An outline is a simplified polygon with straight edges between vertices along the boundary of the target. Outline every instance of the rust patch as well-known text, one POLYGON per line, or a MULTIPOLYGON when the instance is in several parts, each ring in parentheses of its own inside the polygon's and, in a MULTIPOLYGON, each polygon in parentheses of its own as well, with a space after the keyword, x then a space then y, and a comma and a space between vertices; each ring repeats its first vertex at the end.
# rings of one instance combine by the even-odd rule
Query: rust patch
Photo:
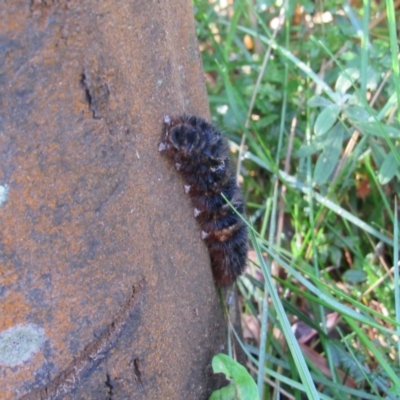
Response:
POLYGON ((78 386, 83 374, 98 365, 102 360, 106 358, 108 352, 117 340, 132 313, 136 307, 139 301, 141 293, 144 287, 144 280, 136 286, 132 286, 132 292, 124 305, 112 321, 107 327, 104 333, 97 339, 88 344, 76 358, 64 370, 45 386, 39 389, 34 390, 21 397, 20 400, 39 400, 56 399, 68 393, 78 386))
POLYGON ((4 330, 16 325, 25 321, 27 316, 31 310, 31 308, 25 297, 23 293, 11 292, 5 296, 0 303, 0 313, 1 317, 0 322, 0 330, 4 330))

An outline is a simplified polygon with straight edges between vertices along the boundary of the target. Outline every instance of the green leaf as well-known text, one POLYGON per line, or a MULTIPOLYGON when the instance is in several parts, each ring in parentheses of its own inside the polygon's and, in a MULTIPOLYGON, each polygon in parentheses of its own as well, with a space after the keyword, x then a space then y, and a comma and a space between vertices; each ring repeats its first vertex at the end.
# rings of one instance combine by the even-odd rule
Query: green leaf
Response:
POLYGON ((331 131, 328 136, 324 147, 324 151, 319 156, 315 167, 314 176, 314 181, 319 185, 326 183, 330 177, 335 168, 340 156, 341 152, 344 133, 344 129, 341 123, 337 123, 331 131))
POLYGON ((375 142, 371 140, 370 142, 371 152, 373 160, 377 166, 381 166, 386 158, 386 153, 382 146, 375 142))
POLYGON ((327 107, 334 104, 332 102, 324 97, 316 95, 316 96, 311 97, 308 101, 307 104, 310 108, 323 107, 327 107))
POLYGON ((351 270, 347 270, 342 276, 343 280, 345 280, 351 283, 359 283, 364 282, 367 278, 367 277, 364 271, 355 269, 349 269, 351 270))
POLYGON ((346 107, 344 111, 345 111, 346 116, 351 120, 355 121, 359 121, 363 122, 368 121, 371 115, 364 107, 356 106, 349 106, 351 107, 346 107))
POLYGON ((279 116, 275 114, 271 114, 273 115, 268 115, 264 117, 259 119, 257 122, 257 127, 260 128, 264 128, 271 125, 277 120, 279 119, 279 116))
POLYGON ((300 147, 296 152, 296 156, 302 158, 304 158, 310 156, 314 154, 319 150, 317 146, 314 144, 312 144, 308 145, 304 144, 300 146, 300 147))
POLYGON ((209 400, 259 400, 257 387, 252 377, 244 367, 225 354, 220 353, 214 356, 212 362, 212 366, 214 373, 223 373, 230 382, 230 384, 212 393, 209 400))
POLYGON ((390 126, 378 122, 372 121, 360 122, 362 121, 354 121, 356 128, 362 133, 379 137, 385 138, 385 136, 391 138, 400 139, 400 130, 390 126))
POLYGON ((395 175, 397 171, 399 166, 397 162, 395 154, 391 151, 384 160, 379 171, 378 176, 379 181, 382 185, 386 184, 391 181, 391 180, 395 175))
POLYGON ((358 80, 360 75, 360 71, 358 69, 354 68, 348 68, 343 71, 340 74, 336 82, 335 89, 338 92, 343 94, 358 80))
POLYGON ((318 116, 315 123, 314 129, 315 135, 320 136, 324 134, 329 131, 335 123, 337 119, 340 112, 340 108, 337 104, 332 104, 325 108, 318 116))

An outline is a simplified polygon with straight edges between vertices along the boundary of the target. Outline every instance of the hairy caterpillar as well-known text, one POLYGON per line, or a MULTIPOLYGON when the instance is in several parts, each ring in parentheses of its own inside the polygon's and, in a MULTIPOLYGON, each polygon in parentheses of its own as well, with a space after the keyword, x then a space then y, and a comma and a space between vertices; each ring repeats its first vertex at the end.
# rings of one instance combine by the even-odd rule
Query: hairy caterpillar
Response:
POLYGON ((165 115, 163 123, 162 141, 159 143, 158 150, 174 162, 175 168, 182 176, 184 180, 184 190, 191 198, 194 208, 194 216, 201 226, 202 230, 201 235, 209 250, 214 279, 218 285, 225 286, 231 285, 243 271, 246 263, 247 253, 247 227, 241 219, 222 197, 224 195, 241 215, 245 211, 242 196, 229 160, 229 151, 227 141, 217 129, 203 119, 195 116, 186 116, 172 117, 165 115))

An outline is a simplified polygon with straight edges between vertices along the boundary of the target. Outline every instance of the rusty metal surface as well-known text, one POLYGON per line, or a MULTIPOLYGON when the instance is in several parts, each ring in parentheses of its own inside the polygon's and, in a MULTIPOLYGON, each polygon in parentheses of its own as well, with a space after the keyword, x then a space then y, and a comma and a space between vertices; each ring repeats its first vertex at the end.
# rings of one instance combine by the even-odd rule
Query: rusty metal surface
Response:
POLYGON ((1 2, 0 13, 0 381, 1 399, 32 398, 109 399, 206 399, 211 387, 209 363, 213 354, 221 351, 225 340, 225 326, 212 278, 208 256, 179 177, 157 151, 163 114, 188 112, 208 117, 208 107, 193 21, 191 1, 33 1, 1 2))

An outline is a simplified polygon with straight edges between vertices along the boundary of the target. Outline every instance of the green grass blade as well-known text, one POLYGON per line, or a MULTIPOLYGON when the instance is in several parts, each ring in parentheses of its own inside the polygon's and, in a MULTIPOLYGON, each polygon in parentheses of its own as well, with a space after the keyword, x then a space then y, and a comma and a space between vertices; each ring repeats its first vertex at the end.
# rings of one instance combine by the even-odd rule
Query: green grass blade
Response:
POLYGON ((252 242, 256 251, 258 260, 261 265, 269 295, 271 296, 272 303, 277 313, 277 317, 280 323, 282 331, 284 334, 291 352, 306 393, 309 399, 319 399, 319 397, 309 370, 307 366, 303 355, 292 330, 281 301, 272 280, 271 274, 263 258, 260 247, 256 238, 252 235, 252 242))

